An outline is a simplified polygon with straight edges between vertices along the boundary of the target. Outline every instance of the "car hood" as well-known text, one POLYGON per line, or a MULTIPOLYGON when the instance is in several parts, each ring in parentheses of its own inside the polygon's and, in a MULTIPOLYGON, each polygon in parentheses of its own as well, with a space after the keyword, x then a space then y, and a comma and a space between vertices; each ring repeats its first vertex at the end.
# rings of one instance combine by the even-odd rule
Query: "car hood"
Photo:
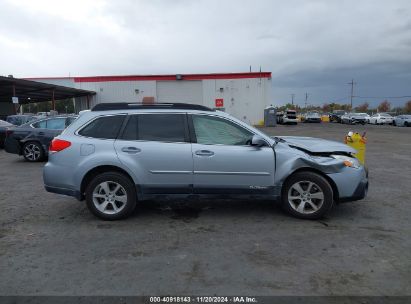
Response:
POLYGON ((350 153, 356 153, 357 151, 349 146, 345 144, 339 142, 318 138, 308 137, 286 136, 276 136, 276 137, 284 140, 288 145, 297 147, 310 152, 315 153, 339 152, 350 153))
POLYGON ((365 119, 366 117, 367 116, 357 115, 352 115, 349 117, 357 119, 365 119))

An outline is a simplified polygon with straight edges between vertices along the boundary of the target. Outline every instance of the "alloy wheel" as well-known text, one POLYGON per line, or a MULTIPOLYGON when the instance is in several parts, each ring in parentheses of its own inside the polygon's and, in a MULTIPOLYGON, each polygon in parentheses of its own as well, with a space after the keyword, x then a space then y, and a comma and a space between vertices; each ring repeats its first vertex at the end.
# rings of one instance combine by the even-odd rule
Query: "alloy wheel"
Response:
POLYGON ((24 157, 30 161, 36 161, 40 158, 41 154, 41 151, 38 145, 37 145, 33 143, 29 144, 24 147, 24 157))
POLYGON ((111 215, 116 214, 123 210, 127 203, 127 193, 123 186, 116 182, 112 181, 106 181, 97 185, 93 191, 92 197, 95 207, 102 213, 111 215))
POLYGON ((289 188, 288 195, 288 201, 291 207, 296 211, 302 214, 310 214, 315 212, 320 209, 324 202, 324 194, 322 190, 316 183, 309 181, 300 181, 295 183, 289 188))

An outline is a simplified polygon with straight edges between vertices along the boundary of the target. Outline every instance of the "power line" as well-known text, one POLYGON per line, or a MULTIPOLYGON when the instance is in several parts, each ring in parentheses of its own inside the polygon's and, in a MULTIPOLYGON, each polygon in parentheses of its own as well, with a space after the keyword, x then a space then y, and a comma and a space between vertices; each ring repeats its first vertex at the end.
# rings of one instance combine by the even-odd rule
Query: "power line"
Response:
MULTIPOLYGON (((351 97, 349 96, 345 96, 347 97, 337 98, 339 99, 333 98, 335 99, 329 99, 333 102, 337 102, 348 99, 351 97)), ((355 95, 354 97, 356 97, 355 95)))
POLYGON ((411 98, 411 96, 378 96, 370 97, 358 96, 354 96, 352 97, 361 98, 378 99, 388 99, 405 98, 411 98))

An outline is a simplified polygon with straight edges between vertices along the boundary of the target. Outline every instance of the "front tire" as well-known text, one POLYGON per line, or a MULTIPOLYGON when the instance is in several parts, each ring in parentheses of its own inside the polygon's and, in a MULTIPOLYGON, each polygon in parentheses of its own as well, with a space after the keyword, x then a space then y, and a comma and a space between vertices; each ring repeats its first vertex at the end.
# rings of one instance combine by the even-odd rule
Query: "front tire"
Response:
POLYGON ((135 208, 137 198, 135 184, 126 176, 117 172, 106 172, 108 173, 103 173, 93 178, 86 188, 86 202, 89 209, 94 215, 104 220, 115 220, 124 219, 131 215, 135 208))
POLYGON ((23 145, 23 148, 22 153, 26 161, 31 162, 38 162, 44 159, 44 157, 45 153, 41 144, 37 142, 28 142, 23 145))
POLYGON ((304 219, 320 219, 333 207, 333 192, 332 188, 327 180, 319 174, 311 172, 298 172, 287 179, 283 187, 282 196, 282 208, 288 213, 296 217, 304 219))

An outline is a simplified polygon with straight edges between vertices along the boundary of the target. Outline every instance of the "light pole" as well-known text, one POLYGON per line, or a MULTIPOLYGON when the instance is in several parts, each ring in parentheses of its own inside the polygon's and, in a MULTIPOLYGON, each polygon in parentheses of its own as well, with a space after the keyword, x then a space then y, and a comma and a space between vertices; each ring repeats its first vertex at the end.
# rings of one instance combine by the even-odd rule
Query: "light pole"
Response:
POLYGON ((351 85, 351 90, 350 101, 350 105, 352 111, 353 105, 354 89, 354 84, 357 84, 353 81, 355 80, 353 78, 352 81, 349 83, 347 84, 351 85))

